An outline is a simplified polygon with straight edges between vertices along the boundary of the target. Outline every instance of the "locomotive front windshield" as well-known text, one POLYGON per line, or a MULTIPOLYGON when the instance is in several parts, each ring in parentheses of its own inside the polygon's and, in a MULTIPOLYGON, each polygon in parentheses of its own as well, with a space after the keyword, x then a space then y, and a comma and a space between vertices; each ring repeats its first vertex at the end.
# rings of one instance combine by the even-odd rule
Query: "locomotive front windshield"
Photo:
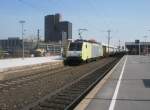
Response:
POLYGON ((72 51, 81 51, 82 47, 82 43, 70 43, 69 50, 72 51))

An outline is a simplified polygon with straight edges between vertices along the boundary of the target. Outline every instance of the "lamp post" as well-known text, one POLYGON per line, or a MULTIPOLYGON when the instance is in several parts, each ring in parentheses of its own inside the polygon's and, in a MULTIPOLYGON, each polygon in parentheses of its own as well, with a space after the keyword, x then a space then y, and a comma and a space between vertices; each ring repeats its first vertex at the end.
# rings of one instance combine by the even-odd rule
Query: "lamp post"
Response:
POLYGON ((139 42, 139 57, 141 52, 140 51, 141 51, 140 44, 140 40, 139 42))
POLYGON ((22 57, 24 60, 24 25, 25 21, 24 20, 20 20, 19 23, 21 24, 22 30, 22 35, 21 33, 22 37, 22 57))
POLYGON ((107 31, 108 35, 108 53, 109 55, 109 50, 110 40, 110 36, 111 30, 109 30, 107 31))
POLYGON ((119 40, 119 53, 121 48, 120 42, 121 44, 121 41, 119 40))
POLYGON ((148 51, 147 46, 148 48, 147 43, 147 37, 149 36, 143 36, 145 39, 145 47, 144 45, 146 52, 147 56, 148 55, 148 51))

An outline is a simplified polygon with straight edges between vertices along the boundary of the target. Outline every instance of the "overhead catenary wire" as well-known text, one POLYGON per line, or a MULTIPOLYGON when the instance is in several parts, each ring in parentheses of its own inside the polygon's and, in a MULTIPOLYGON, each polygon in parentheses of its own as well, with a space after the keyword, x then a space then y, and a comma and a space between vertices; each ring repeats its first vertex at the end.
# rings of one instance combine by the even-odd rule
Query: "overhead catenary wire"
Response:
MULTIPOLYGON (((98 6, 97 6, 98 4, 96 3, 96 0, 87 0, 87 2, 86 3, 91 7, 91 9, 94 10, 92 11, 92 14, 94 14, 94 16, 96 16, 97 17, 100 16, 101 14, 100 14, 100 10, 97 9, 98 6)), ((105 30, 105 31, 101 31, 102 29, 100 29, 100 27, 96 27, 100 25, 96 25, 94 26, 94 30, 92 30, 97 32, 107 32, 108 33, 108 30, 107 31, 105 30)), ((115 31, 115 30, 113 30, 111 29, 111 32, 115 33, 114 32, 118 32, 118 30, 115 31)), ((107 26, 108 29, 110 29, 110 26, 107 26)), ((107 36, 107 42, 108 42, 108 36, 107 36)), ((104 13, 104 12, 101 12, 101 13, 104 13)), ((107 23, 105 23, 106 25, 107 23)), ((109 24, 110 25, 110 24, 109 24)), ((106 36, 105 37, 106 37, 106 36)), ((116 39, 117 40, 117 39, 116 39)), ((116 42, 117 42, 117 41, 116 42)))

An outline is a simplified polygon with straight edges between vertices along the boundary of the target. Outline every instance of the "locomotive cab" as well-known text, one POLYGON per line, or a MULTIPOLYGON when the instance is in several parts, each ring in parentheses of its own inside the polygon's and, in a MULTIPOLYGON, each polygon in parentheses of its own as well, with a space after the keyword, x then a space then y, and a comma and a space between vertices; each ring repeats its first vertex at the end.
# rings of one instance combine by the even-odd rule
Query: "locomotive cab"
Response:
POLYGON ((75 63, 78 62, 82 62, 82 48, 83 42, 71 42, 69 45, 67 53, 67 57, 66 61, 69 62, 75 63))
POLYGON ((94 60, 95 60, 100 57, 103 56, 102 47, 103 46, 99 43, 91 42, 83 40, 76 40, 75 42, 71 42, 68 47, 66 58, 65 63, 71 65, 69 64, 74 64, 84 62, 88 62, 94 60))

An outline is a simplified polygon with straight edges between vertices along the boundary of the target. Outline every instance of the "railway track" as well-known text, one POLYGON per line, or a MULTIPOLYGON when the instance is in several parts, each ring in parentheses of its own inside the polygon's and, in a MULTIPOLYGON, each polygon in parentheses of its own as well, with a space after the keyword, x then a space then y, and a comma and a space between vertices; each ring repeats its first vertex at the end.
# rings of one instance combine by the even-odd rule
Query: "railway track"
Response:
POLYGON ((41 75, 41 72, 37 73, 38 74, 33 74, 29 75, 16 78, 10 80, 0 81, 0 89, 2 90, 7 88, 11 86, 17 85, 18 84, 22 84, 26 82, 33 82, 31 81, 39 79, 45 77, 46 77, 50 75, 52 75, 61 71, 66 71, 72 67, 59 67, 61 68, 54 69, 49 72, 47 69, 47 71, 43 71, 41 75))
POLYGON ((41 72, 38 74, 30 75, 23 77, 18 78, 4 82, 0 82, 0 110, 21 110, 26 108, 27 107, 37 107, 38 104, 42 102, 45 102, 45 100, 50 99, 56 95, 54 94, 60 93, 58 92, 63 91, 70 86, 82 79, 89 74, 91 74, 90 70, 91 71, 94 71, 93 72, 107 64, 114 61, 116 59, 112 57, 109 58, 106 58, 99 60, 95 62, 90 62, 90 63, 78 66, 68 67, 63 68, 54 70, 55 71, 45 71, 41 72))
POLYGON ((22 110, 72 110, 80 101, 99 81, 106 75, 119 60, 120 59, 115 59, 112 61, 100 68, 99 69, 97 68, 92 72, 87 74, 83 76, 82 77, 63 88, 58 91, 53 95, 45 97, 37 102, 28 106, 22 110))
MULTIPOLYGON (((14 86, 19 84, 23 84, 27 82, 34 82, 32 81, 37 80, 51 75, 61 72, 69 71, 73 69, 74 68, 74 69, 78 67, 75 66, 73 67, 67 66, 63 67, 62 67, 55 69, 53 69, 49 71, 50 70, 45 70, 41 71, 41 69, 38 70, 39 72, 35 74, 32 74, 28 75, 15 78, 7 80, 1 81, 0 82, 0 88, 1 90, 11 87, 9 86, 14 86)), ((89 65, 91 65, 95 62, 91 62, 91 64, 89 65)))

